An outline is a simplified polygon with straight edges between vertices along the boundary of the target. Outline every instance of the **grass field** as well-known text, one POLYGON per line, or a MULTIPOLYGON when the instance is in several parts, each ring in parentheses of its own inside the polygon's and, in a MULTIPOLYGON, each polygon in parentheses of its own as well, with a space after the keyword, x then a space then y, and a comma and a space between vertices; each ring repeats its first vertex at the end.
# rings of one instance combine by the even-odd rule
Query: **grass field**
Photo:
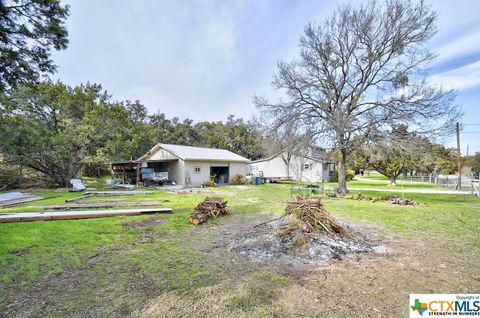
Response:
MULTIPOLYGON (((443 293, 455 292, 472 293, 480 289, 480 237, 480 199, 472 196, 435 194, 408 194, 408 198, 418 201, 421 206, 397 206, 382 202, 357 201, 346 199, 325 199, 326 208, 336 217, 365 228, 392 248, 391 254, 335 262, 328 268, 304 271, 253 263, 220 247, 231 230, 228 224, 241 224, 245 220, 253 220, 262 213, 280 214, 290 195, 290 185, 270 184, 257 186, 227 186, 213 189, 211 193, 173 194, 158 190, 146 195, 128 196, 119 199, 140 201, 145 200, 166 199, 171 201, 162 205, 174 208, 174 214, 151 216, 118 217, 84 220, 0 224, 0 316, 99 316, 209 316, 288 317, 301 312, 307 316, 337 317, 352 316, 378 316, 395 317, 408 315, 408 294, 428 292, 443 293), (223 195, 229 202, 231 215, 211 222, 205 226, 193 227, 186 222, 186 218, 206 195, 223 195), (219 234, 226 227, 226 234, 219 234)), ((56 192, 52 190, 38 190, 46 199, 21 205, 13 209, 1 209, 1 213, 37 211, 41 205, 62 203, 78 194, 56 192)), ((389 195, 382 192, 368 192, 369 182, 350 182, 362 188, 361 193, 375 196, 389 195)), ((92 202, 103 198, 85 199, 92 202)))

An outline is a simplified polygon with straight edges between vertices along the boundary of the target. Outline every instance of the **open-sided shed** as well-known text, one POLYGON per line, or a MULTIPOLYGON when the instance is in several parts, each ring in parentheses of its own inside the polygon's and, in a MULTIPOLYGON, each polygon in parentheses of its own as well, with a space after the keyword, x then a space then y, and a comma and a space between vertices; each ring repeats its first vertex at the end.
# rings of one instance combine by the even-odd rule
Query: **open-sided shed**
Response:
POLYGON ((138 180, 140 182, 145 182, 147 178, 163 178, 170 181, 175 181, 176 184, 188 186, 198 186, 208 181, 212 178, 218 183, 229 183, 231 178, 235 175, 239 174, 243 176, 247 175, 247 165, 248 159, 227 150, 222 149, 206 148, 159 143, 137 160, 125 162, 112 162, 112 171, 118 175, 126 176, 129 181, 134 183, 138 180))

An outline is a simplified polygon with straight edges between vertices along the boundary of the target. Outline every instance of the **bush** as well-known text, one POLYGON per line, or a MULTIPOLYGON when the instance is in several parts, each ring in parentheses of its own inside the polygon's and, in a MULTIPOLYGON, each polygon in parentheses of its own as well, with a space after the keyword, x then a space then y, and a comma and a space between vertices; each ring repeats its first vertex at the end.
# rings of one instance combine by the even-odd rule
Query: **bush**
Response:
POLYGON ((355 171, 353 170, 347 169, 346 172, 346 179, 347 181, 351 181, 355 176, 355 171))
POLYGON ((245 180, 244 176, 240 175, 241 174, 237 174, 233 176, 230 182, 231 184, 236 185, 242 185, 246 183, 245 180))
POLYGON ((206 187, 215 187, 218 185, 212 180, 210 180, 204 183, 205 188, 206 187))

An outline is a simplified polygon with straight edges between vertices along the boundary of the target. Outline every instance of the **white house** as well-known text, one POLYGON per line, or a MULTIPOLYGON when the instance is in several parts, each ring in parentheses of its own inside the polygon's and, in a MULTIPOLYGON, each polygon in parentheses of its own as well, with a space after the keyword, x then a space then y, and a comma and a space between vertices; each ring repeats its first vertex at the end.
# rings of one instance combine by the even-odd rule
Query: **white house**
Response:
POLYGON ((251 175, 264 178, 267 182, 282 179, 292 179, 297 181, 326 182, 330 181, 335 172, 335 165, 326 161, 324 158, 324 149, 323 151, 318 148, 311 148, 307 155, 293 155, 288 165, 286 164, 287 153, 279 153, 267 158, 249 162, 248 165, 248 174, 251 175))
POLYGON ((113 174, 122 175, 124 179, 133 183, 143 181, 147 178, 154 178, 159 177, 173 181, 177 184, 188 186, 199 186, 210 180, 211 176, 215 176, 216 181, 220 183, 229 183, 230 178, 238 174, 245 176, 247 173, 247 165, 248 159, 227 150, 176 145, 159 143, 137 160, 131 161, 115 162, 111 163, 113 174))

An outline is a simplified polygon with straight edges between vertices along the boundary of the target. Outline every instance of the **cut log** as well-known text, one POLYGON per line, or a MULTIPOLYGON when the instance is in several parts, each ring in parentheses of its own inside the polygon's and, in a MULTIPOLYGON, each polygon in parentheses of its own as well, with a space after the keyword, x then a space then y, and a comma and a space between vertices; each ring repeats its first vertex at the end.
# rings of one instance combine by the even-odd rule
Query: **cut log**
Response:
POLYGON ((227 208, 227 202, 222 198, 206 197, 206 199, 197 205, 197 206, 192 214, 188 219, 189 222, 195 225, 201 224, 206 222, 209 217, 215 217, 228 214, 229 212, 227 208))

